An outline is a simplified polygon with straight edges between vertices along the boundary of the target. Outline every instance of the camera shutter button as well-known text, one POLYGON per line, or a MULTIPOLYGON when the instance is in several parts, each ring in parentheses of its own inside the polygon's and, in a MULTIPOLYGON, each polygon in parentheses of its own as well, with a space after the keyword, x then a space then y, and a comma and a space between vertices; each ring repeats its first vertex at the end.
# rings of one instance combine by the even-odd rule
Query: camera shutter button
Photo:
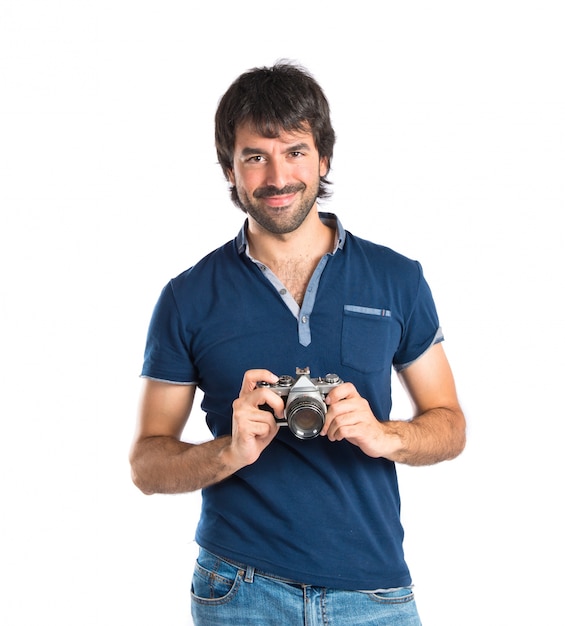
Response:
POLYGON ((293 385, 294 381, 294 378, 289 375, 284 375, 279 378, 278 384, 281 386, 285 386, 284 387, 293 385))

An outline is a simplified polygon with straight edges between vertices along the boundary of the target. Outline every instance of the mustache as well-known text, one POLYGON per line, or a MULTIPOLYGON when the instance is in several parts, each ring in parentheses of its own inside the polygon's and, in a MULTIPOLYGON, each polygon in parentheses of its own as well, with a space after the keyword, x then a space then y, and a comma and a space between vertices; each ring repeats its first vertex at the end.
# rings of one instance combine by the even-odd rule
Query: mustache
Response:
POLYGON ((253 197, 257 199, 283 195, 287 195, 299 192, 305 189, 306 185, 301 183, 302 184, 287 185, 282 188, 278 188, 274 186, 268 186, 259 188, 253 192, 253 197))

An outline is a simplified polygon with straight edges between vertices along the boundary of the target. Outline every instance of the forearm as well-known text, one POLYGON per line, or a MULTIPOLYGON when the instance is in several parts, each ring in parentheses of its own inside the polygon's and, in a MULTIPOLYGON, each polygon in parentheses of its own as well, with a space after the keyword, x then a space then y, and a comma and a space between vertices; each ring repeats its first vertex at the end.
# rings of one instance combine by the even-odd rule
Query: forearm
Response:
POLYGON ((466 439, 465 428, 465 419, 460 409, 440 408, 435 408, 427 411, 407 422, 399 421, 392 421, 381 423, 384 428, 384 436, 388 442, 387 451, 382 455, 393 461, 410 465, 429 465, 454 458, 460 454, 464 448, 466 439))
POLYGON ((130 458, 133 482, 145 494, 163 493, 170 494, 191 492, 211 485, 225 479, 239 469, 230 462, 231 457, 229 453, 231 436, 222 437, 200 444, 188 444, 172 437, 156 436, 143 439, 135 443, 130 458))

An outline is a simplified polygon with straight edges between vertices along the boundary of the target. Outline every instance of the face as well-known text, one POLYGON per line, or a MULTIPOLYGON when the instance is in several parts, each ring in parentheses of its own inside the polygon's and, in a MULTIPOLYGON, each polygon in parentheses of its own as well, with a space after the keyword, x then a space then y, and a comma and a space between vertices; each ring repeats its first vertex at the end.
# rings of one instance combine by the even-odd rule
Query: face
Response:
POLYGON ((242 125, 237 129, 234 153, 234 166, 230 174, 230 182, 235 185, 239 200, 251 219, 268 232, 282 234, 293 232, 301 225, 315 204, 319 189, 320 177, 327 173, 326 159, 320 159, 311 132, 282 132, 277 138, 268 138, 256 133, 249 125, 242 125))

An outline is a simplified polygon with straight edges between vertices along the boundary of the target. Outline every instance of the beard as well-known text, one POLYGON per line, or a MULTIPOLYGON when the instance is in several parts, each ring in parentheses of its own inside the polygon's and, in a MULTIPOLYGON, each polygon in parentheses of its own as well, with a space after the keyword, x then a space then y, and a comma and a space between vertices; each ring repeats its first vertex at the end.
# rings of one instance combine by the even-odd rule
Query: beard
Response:
POLYGON ((247 213, 264 229, 273 234, 284 234, 292 232, 299 228, 309 214, 317 199, 319 190, 319 182, 309 187, 303 183, 292 185, 287 185, 281 189, 271 186, 256 189, 252 198, 241 188, 236 189, 240 207, 247 213), (294 199, 295 206, 264 207, 260 199, 280 195, 285 195, 303 192, 294 199))

